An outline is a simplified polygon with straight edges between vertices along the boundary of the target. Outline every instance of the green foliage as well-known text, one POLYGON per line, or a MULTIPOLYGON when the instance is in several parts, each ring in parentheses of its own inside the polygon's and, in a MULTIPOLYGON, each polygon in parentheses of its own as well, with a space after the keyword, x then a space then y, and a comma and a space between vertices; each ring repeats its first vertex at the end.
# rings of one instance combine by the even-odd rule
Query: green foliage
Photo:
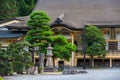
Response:
POLYGON ((30 52, 27 51, 22 48, 25 46, 29 46, 31 45, 26 42, 20 42, 18 43, 11 44, 7 47, 7 51, 6 49, 2 49, 0 45, 0 75, 11 75, 13 72, 22 73, 23 69, 23 68, 27 69, 32 66, 32 61, 30 52))
POLYGON ((38 67, 38 73, 41 73, 43 69, 42 67, 38 67))
POLYGON ((45 13, 47 12, 41 11, 36 11, 38 12, 34 12, 30 15, 30 19, 28 21, 28 26, 32 26, 33 29, 39 29, 42 28, 40 29, 44 28, 44 29, 48 28, 50 21, 50 17, 45 13))
POLYGON ((16 0, 1 0, 0 3, 0 21, 6 19, 10 19, 18 15, 18 11, 17 13, 18 10, 16 6, 16 0))
POLYGON ((0 3, 0 21, 13 18, 17 16, 24 16, 29 15, 32 11, 33 7, 34 8, 36 1, 37 0, 1 0, 0 3))
POLYGON ((1 76, 0 79, 0 80, 4 80, 1 76))
POLYGON ((76 50, 76 46, 73 44, 69 43, 65 37, 61 35, 56 35, 58 36, 54 36, 53 39, 52 45, 53 49, 53 58, 58 58, 63 59, 69 61, 71 57, 71 52, 76 50))
POLYGON ((0 75, 8 75, 12 73, 12 66, 10 60, 9 62, 10 57, 9 54, 6 53, 6 50, 1 48, 1 45, 0 48, 0 75), (8 66, 9 66, 9 67, 8 68, 8 66))
POLYGON ((91 64, 91 67, 93 67, 92 63, 93 65, 93 57, 94 59, 93 55, 94 56, 104 57, 106 55, 106 51, 105 48, 106 44, 103 34, 101 30, 95 26, 90 25, 86 28, 86 32, 84 38, 85 36, 85 39, 84 43, 87 44, 86 53, 87 54, 91 57, 91 62, 90 60, 91 64))
POLYGON ((54 45, 60 45, 67 44, 69 42, 67 40, 64 36, 60 35, 56 35, 58 36, 54 36, 53 39, 54 45))
POLYGON ((16 0, 16 5, 18 9, 18 13, 20 16, 24 16, 29 15, 32 11, 32 10, 34 7, 35 0, 16 0))
POLYGON ((27 45, 29 45, 29 44, 22 42, 18 42, 20 43, 10 44, 8 47, 7 53, 10 55, 10 59, 12 63, 13 72, 14 71, 18 73, 22 73, 23 69, 23 68, 27 69, 32 66, 32 62, 30 61, 32 61, 31 57, 30 52, 24 50, 23 47, 27 45))
MULTIPOLYGON (((17 61, 13 61, 13 70, 18 73, 22 73, 23 69, 24 66, 20 60, 15 60, 17 61)), ((20 58, 20 57, 19 56, 19 58, 20 58)))
POLYGON ((33 47, 36 46, 42 47, 40 49, 41 54, 42 53, 46 53, 46 48, 48 47, 48 43, 51 43, 53 48, 53 59, 56 58, 64 59, 68 61, 70 60, 71 56, 71 51, 75 51, 76 50, 76 46, 68 42, 66 38, 64 36, 60 35, 56 36, 52 36, 53 34, 53 33, 50 28, 49 24, 50 22, 50 18, 45 12, 41 11, 36 11, 38 12, 33 12, 30 16, 30 18, 27 23, 27 25, 31 27, 32 29, 28 31, 27 35, 25 39, 27 41, 32 44, 33 47))
POLYGON ((96 55, 105 56, 106 53, 105 48, 106 43, 104 38, 103 34, 100 29, 95 26, 88 26, 86 29, 85 37, 86 41, 85 43, 87 44, 87 48, 86 51, 88 55, 92 56, 96 55))
POLYGON ((47 52, 45 51, 48 44, 49 41, 50 43, 51 39, 52 41, 51 36, 53 33, 50 28, 49 25, 50 21, 50 17, 43 11, 36 11, 38 12, 33 12, 30 16, 29 21, 28 19, 27 25, 32 27, 32 29, 28 31, 27 36, 26 35, 25 40, 32 44, 33 48, 35 46, 43 47, 39 50, 43 53, 47 52))

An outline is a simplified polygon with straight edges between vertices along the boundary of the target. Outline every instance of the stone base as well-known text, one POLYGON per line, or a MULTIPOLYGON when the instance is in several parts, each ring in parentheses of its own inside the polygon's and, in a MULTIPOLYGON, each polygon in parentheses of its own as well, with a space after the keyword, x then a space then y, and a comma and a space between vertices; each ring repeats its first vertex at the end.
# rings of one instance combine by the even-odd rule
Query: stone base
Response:
POLYGON ((36 66, 32 66, 34 67, 29 68, 27 73, 30 75, 34 75, 38 74, 38 67, 36 66))
POLYGON ((54 72, 55 71, 54 68, 45 67, 44 70, 44 72, 54 72))

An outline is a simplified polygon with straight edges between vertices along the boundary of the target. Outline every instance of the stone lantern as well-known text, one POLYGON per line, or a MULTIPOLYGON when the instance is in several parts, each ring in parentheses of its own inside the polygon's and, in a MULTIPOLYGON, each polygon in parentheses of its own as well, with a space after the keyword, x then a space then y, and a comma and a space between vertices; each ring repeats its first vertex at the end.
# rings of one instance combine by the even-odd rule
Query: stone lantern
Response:
POLYGON ((50 45, 46 48, 47 50, 47 64, 46 64, 48 68, 53 68, 52 55, 52 51, 53 47, 52 49, 51 44, 48 44, 50 45))

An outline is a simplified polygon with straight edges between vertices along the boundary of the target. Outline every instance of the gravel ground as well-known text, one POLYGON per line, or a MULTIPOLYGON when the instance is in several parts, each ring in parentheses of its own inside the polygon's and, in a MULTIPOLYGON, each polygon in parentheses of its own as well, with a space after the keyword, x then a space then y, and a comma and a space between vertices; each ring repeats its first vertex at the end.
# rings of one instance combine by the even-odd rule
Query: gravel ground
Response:
MULTIPOLYGON (((106 69, 88 69, 84 70, 88 72, 87 73, 79 74, 69 75, 55 74, 46 74, 32 75, 25 75, 11 76, 4 77, 5 80, 120 80, 120 68, 110 68, 106 69)), ((81 71, 83 71, 82 68, 81 71)))

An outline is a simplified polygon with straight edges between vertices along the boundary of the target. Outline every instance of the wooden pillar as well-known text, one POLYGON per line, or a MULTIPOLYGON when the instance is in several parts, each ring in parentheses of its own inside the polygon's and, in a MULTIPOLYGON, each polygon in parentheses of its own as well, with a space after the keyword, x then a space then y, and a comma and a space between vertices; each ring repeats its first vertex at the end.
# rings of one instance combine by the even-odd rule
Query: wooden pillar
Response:
MULTIPOLYGON (((72 54, 71 66, 74 66, 74 59, 75 53, 73 51, 72 54)), ((74 43, 74 35, 75 34, 71 33, 71 41, 73 45, 74 43)))
POLYGON ((112 67, 112 59, 110 59, 110 63, 109 67, 112 67))
POLYGON ((111 35, 111 39, 115 39, 116 37, 116 35, 115 28, 111 28, 110 35, 111 35))
POLYGON ((77 59, 79 58, 74 58, 74 66, 77 66, 77 59))

